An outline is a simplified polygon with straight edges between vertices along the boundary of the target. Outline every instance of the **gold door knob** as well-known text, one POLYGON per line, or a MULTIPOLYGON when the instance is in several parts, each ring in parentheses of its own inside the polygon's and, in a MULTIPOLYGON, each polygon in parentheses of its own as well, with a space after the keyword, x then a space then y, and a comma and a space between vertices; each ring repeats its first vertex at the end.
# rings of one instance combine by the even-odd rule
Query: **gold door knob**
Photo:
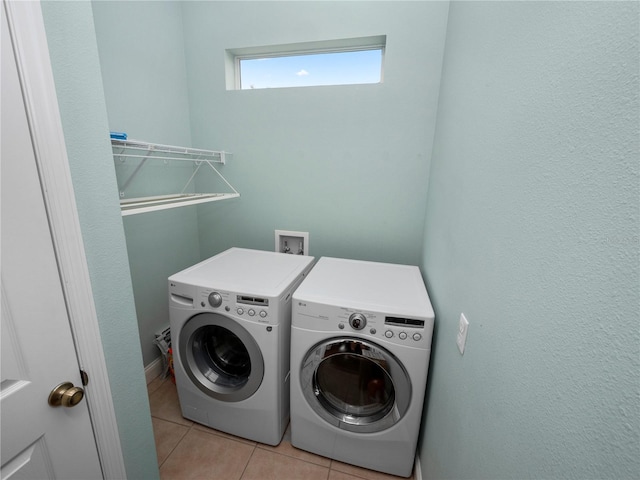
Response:
POLYGON ((49 395, 48 404, 54 407, 61 406, 68 407, 72 407, 80 403, 84 396, 84 390, 79 387, 74 387, 71 382, 63 382, 54 388, 49 395))

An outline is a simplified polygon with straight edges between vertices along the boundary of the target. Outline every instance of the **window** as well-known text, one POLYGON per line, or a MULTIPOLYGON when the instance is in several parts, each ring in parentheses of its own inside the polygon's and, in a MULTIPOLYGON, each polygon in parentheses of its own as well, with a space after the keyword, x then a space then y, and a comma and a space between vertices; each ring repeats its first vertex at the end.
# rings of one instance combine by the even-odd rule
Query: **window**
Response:
POLYGON ((384 49, 386 42, 386 36, 360 38, 298 44, 227 50, 227 89, 243 90, 252 89, 277 88, 330 85, 370 84, 382 82, 384 49))

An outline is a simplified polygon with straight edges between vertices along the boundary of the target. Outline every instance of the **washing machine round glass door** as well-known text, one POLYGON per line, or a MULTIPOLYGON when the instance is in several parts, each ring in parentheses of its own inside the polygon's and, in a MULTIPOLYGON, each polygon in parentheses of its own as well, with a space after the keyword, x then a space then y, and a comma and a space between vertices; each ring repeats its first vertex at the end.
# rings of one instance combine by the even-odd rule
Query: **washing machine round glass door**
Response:
POLYGON ((405 369, 396 357, 387 350, 371 342, 356 338, 343 337, 327 340, 313 347, 307 354, 302 364, 300 375, 303 393, 310 406, 326 421, 344 430, 363 433, 375 432, 387 429, 399 421, 407 411, 411 395, 411 385, 409 377, 405 369))
POLYGON ((189 319, 184 325, 179 334, 179 354, 182 366, 190 380, 204 393, 218 400, 236 402, 250 397, 259 387, 262 381, 264 372, 264 361, 258 344, 248 331, 236 321, 223 315, 215 313, 200 313, 189 319))

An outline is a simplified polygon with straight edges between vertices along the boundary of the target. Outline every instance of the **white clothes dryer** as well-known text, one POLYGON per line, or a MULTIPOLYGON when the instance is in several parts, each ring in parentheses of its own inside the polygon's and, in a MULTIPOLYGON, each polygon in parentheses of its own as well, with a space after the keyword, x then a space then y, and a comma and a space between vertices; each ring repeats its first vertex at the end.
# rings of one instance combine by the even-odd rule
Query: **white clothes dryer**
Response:
POLYGON ((418 267, 322 257, 293 295, 291 347, 292 380, 291 385, 291 424, 292 446, 351 464, 400 476, 410 477, 413 468, 423 408, 434 322, 434 313, 418 267))
POLYGON ((312 268, 314 257, 232 248, 169 277, 170 322, 176 384, 182 413, 185 418, 234 435, 271 445, 279 444, 289 420, 289 349, 292 293, 312 268))

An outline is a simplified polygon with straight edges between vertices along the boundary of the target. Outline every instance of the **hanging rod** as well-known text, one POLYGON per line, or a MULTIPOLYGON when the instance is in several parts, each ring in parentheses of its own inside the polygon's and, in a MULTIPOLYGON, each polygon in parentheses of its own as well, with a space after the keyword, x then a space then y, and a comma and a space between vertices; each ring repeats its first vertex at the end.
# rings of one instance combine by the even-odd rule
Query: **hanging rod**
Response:
POLYGON ((131 215, 175 208, 228 199, 240 197, 240 193, 211 193, 209 194, 188 194, 147 197, 121 201, 122 216, 127 216, 131 215))

